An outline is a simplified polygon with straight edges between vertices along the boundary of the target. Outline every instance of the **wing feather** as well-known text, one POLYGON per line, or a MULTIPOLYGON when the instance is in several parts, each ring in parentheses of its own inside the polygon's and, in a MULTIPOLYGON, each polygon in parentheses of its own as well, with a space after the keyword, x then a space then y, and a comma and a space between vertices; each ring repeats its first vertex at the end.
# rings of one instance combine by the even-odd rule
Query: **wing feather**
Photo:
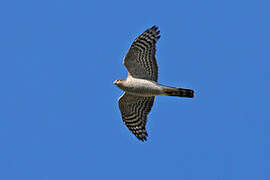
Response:
POLYGON ((154 97, 144 97, 136 96, 126 93, 125 93, 119 98, 118 102, 119 104, 119 108, 121 112, 122 118, 125 124, 128 128, 139 140, 143 141, 147 140, 147 136, 148 136, 147 132, 145 128, 147 121, 147 116, 149 112, 150 112, 154 102, 154 97))
POLYGON ((159 31, 157 26, 153 26, 153 27, 148 29, 135 39, 130 48, 124 59, 124 64, 128 70, 128 71, 132 77, 151 80, 153 81, 157 81, 158 79, 158 67, 155 56, 156 48, 156 44, 157 40, 161 37, 159 35, 160 31, 159 31))

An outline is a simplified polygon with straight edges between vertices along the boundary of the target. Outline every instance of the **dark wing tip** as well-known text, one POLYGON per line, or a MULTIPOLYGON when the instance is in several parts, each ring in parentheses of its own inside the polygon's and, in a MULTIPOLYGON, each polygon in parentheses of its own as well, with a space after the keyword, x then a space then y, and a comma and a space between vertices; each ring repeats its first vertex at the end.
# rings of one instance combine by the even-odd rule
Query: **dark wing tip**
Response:
POLYGON ((139 140, 143 142, 146 141, 147 141, 147 137, 148 135, 146 131, 142 134, 137 134, 135 135, 139 140))
POLYGON ((159 26, 153 25, 155 26, 150 27, 152 28, 146 29, 152 32, 155 32, 157 34, 161 33, 160 32, 159 28, 157 27, 159 26))
POLYGON ((156 31, 158 28, 159 27, 155 25, 150 28, 150 29, 156 31))
POLYGON ((131 132, 135 135, 138 140, 143 141, 141 142, 147 141, 148 134, 145 129, 145 128, 138 130, 134 130, 133 128, 129 127, 128 127, 131 132))
POLYGON ((160 29, 159 31, 157 26, 153 26, 153 27, 147 29, 140 35, 136 38, 134 42, 136 43, 137 42, 141 40, 152 41, 155 43, 156 43, 156 42, 160 37, 160 29))
POLYGON ((150 34, 154 35, 155 42, 156 41, 160 38, 160 34, 159 36, 160 32, 160 29, 159 31, 158 26, 155 25, 150 28, 145 31, 148 32, 146 31, 150 32, 150 34))

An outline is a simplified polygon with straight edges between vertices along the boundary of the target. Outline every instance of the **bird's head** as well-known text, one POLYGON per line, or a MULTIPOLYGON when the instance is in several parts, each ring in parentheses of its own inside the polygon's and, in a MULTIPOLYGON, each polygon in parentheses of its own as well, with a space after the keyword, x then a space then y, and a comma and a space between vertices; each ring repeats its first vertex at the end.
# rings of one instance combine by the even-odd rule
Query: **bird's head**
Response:
POLYGON ((114 83, 114 85, 118 86, 124 81, 122 80, 116 80, 112 83, 114 83))

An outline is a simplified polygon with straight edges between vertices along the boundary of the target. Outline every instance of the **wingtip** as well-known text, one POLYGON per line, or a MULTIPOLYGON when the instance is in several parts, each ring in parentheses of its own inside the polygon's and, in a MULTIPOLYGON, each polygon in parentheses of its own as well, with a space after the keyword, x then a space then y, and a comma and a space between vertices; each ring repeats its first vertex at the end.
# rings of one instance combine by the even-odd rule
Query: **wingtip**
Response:
POLYGON ((160 37, 159 33, 160 35, 160 31, 158 27, 158 26, 155 25, 150 28, 145 31, 148 31, 154 34, 155 38, 155 41, 157 41, 160 37))
POLYGON ((136 134, 134 135, 138 138, 137 139, 143 142, 147 141, 148 133, 146 131, 142 134, 136 134))
POLYGON ((143 142, 147 141, 147 136, 143 136, 145 137, 139 137, 141 138, 137 137, 138 139, 139 140, 143 142))
POLYGON ((152 30, 156 32, 160 32, 158 31, 159 27, 155 25, 151 27, 150 30, 152 30))
POLYGON ((158 28, 159 27, 155 25, 150 28, 156 31, 158 28))

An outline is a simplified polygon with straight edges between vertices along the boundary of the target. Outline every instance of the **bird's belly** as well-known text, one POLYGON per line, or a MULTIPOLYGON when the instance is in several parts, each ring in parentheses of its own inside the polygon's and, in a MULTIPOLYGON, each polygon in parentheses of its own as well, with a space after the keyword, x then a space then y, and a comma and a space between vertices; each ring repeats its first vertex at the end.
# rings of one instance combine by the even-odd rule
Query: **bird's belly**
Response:
POLYGON ((123 89, 125 91, 131 94, 139 96, 149 97, 154 96, 161 95, 161 88, 155 83, 150 81, 144 80, 136 80, 138 81, 133 81, 127 84, 126 85, 123 89))

